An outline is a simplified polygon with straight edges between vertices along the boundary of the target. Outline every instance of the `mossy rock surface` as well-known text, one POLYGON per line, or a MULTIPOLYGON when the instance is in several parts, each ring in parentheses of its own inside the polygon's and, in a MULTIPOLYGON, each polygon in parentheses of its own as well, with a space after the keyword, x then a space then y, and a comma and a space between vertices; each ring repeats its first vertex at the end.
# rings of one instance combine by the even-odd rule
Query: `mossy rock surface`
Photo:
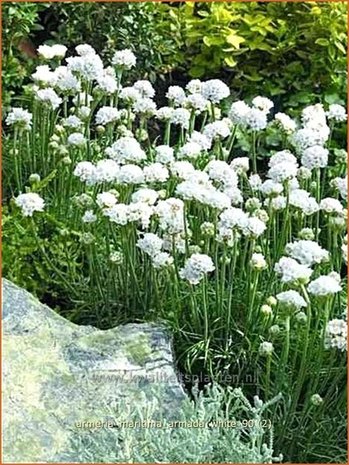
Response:
MULTIPOLYGON (((103 331, 90 326, 78 326, 68 321, 37 300, 31 294, 3 278, 3 461, 7 463, 79 461, 79 457, 74 456, 72 437, 76 440, 79 430, 76 425, 82 422, 109 421, 120 404, 126 401, 131 409, 137 409, 156 399, 162 415, 169 416, 177 409, 185 396, 177 378, 173 362, 170 337, 164 328, 150 324, 130 324, 103 331)), ((81 435, 86 435, 86 430, 81 430, 81 435)))

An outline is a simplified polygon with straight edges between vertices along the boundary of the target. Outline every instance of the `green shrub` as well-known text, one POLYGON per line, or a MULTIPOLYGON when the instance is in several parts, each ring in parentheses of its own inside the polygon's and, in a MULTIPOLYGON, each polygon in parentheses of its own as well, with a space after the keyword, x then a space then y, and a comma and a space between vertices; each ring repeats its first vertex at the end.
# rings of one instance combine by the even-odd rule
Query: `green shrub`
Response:
POLYGON ((38 24, 39 12, 46 8, 46 5, 34 3, 5 3, 2 7, 2 44, 3 48, 2 63, 2 106, 6 108, 9 104, 16 90, 21 87, 31 68, 33 63, 30 57, 24 55, 20 47, 21 43, 32 33, 43 28, 38 24))
POLYGON ((147 78, 154 82, 156 78, 172 70, 179 62, 173 58, 177 55, 178 37, 170 32, 170 24, 167 19, 167 6, 151 2, 99 3, 89 2, 73 3, 62 4, 55 4, 51 6, 52 13, 56 16, 58 28, 51 32, 55 42, 61 41, 65 44, 72 46, 85 42, 91 44, 107 60, 115 49, 131 48, 137 55, 137 64, 132 77, 147 78))
POLYGON ((345 3, 319 2, 269 2, 215 2, 199 3, 187 2, 180 7, 173 9, 169 18, 174 18, 172 28, 181 28, 177 32, 183 39, 184 65, 192 77, 221 76, 225 73, 237 95, 251 96, 261 93, 270 97, 281 97, 284 106, 292 107, 307 104, 321 94, 326 103, 343 103, 346 93, 346 64, 347 16, 345 3))

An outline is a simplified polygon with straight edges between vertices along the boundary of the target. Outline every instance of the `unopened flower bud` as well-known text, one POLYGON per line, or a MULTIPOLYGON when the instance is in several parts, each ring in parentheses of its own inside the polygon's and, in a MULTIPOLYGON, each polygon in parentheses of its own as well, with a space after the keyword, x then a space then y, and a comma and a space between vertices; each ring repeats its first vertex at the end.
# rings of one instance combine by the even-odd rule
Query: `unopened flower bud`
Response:
POLYGON ((40 182, 41 178, 39 174, 35 173, 34 173, 29 176, 29 181, 31 184, 35 184, 40 182))
POLYGON ((269 305, 265 304, 261 306, 261 312, 264 316, 268 317, 272 315, 272 309, 269 305))
POLYGON ((137 132, 137 136, 140 141, 144 141, 148 139, 148 132, 144 129, 139 129, 137 132))
POLYGON ((267 263, 264 256, 260 253, 253 253, 251 259, 250 263, 253 269, 260 271, 266 268, 267 267, 267 263))
POLYGON ((59 144, 55 141, 51 141, 49 144, 49 149, 50 147, 53 151, 57 151, 59 147, 59 144))
POLYGON ((260 209, 256 211, 256 217, 258 218, 265 223, 269 220, 269 216, 266 210, 262 209, 260 209))
POLYGON ((310 400, 312 404, 312 405, 317 406, 321 405, 323 403, 323 399, 319 394, 316 394, 312 395, 310 400))
POLYGON ((296 313, 295 317, 296 321, 300 324, 305 324, 307 321, 307 315, 303 312, 299 312, 297 313, 296 313))
POLYGON ((166 199, 167 193, 165 189, 161 189, 163 190, 159 190, 158 193, 159 199, 166 199))
POLYGON ((189 253, 192 254, 200 253, 201 252, 201 248, 197 245, 193 245, 189 246, 189 253))
POLYGON ((86 245, 89 245, 93 243, 95 239, 95 238, 92 233, 86 232, 88 233, 83 233, 81 236, 81 242, 86 245))
POLYGON ((259 347, 259 354, 263 356, 269 356, 272 354, 273 350, 273 344, 270 342, 264 341, 266 342, 261 343, 259 347))
POLYGON ((62 145, 61 144, 58 148, 58 151, 59 155, 64 156, 69 154, 69 152, 66 146, 62 145))
POLYGON ((100 134, 101 134, 105 133, 105 129, 104 126, 100 125, 99 124, 96 128, 97 133, 100 134))
POLYGON ((279 325, 274 325, 272 326, 271 326, 269 330, 271 335, 275 336, 279 334, 280 333, 280 329, 279 325))
POLYGON ((208 236, 214 236, 215 228, 214 229, 214 224, 210 222, 205 222, 201 224, 200 228, 203 235, 208 236))
POLYGON ((307 240, 313 240, 315 239, 315 235, 312 229, 310 228, 304 228, 299 231, 298 236, 300 239, 307 240))
POLYGON ((59 230, 59 234, 63 237, 66 237, 70 235, 68 234, 70 234, 68 229, 64 228, 62 228, 59 230))
POLYGON ((122 264, 123 260, 123 255, 121 252, 117 251, 114 251, 110 253, 109 260, 114 264, 118 265, 122 264))
POLYGON ((57 124, 54 129, 55 131, 58 135, 63 134, 65 130, 63 126, 58 124, 57 124))
POLYGON ((65 165, 70 165, 72 162, 71 158, 69 156, 65 156, 67 157, 62 158, 62 163, 65 165))
POLYGON ((247 211, 252 212, 261 208, 262 205, 260 200, 259 199, 255 197, 250 197, 245 203, 245 207, 247 211))
POLYGON ((60 142, 60 138, 57 134, 53 134, 50 139, 50 142, 55 142, 59 143, 60 142))
POLYGON ((270 296, 266 299, 266 303, 272 307, 276 306, 277 304, 277 300, 274 296, 270 296))

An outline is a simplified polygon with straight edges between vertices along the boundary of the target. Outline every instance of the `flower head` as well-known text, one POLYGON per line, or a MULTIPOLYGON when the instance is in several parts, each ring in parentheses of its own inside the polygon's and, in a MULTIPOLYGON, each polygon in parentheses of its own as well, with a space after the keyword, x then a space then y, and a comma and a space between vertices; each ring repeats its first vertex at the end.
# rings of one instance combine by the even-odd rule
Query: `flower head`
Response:
POLYGON ((309 283, 308 288, 309 293, 315 296, 321 297, 325 297, 337 293, 341 291, 340 280, 340 276, 336 273, 331 273, 328 275, 323 275, 309 283))
POLYGON ((34 211, 40 212, 44 210, 45 203, 43 199, 36 193, 25 193, 18 195, 15 199, 15 204, 21 208, 23 216, 29 217, 33 216, 34 211))
POLYGON ((26 110, 22 108, 12 108, 12 109, 7 116, 5 120, 6 124, 15 126, 23 129, 28 130, 31 128, 32 120, 32 114, 30 113, 26 110))
POLYGON ((223 99, 229 96, 230 92, 229 87, 225 83, 218 79, 213 79, 202 83, 201 92, 204 98, 205 98, 213 103, 219 103, 223 99))
POLYGON ((308 282, 313 271, 305 265, 300 264, 292 258, 286 257, 282 257, 275 265, 275 272, 281 276, 281 281, 284 283, 295 284, 304 284, 308 282))
POLYGON ((329 260, 329 252, 321 247, 319 244, 311 240, 298 240, 297 242, 286 244, 286 251, 291 257, 295 259, 299 262, 304 265, 311 266, 329 260))
POLYGON ((290 308, 294 310, 299 310, 303 307, 306 307, 307 305, 306 301, 304 299, 297 291, 293 290, 289 290, 289 291, 282 292, 276 295, 276 297, 279 303, 288 308, 290 308))
POLYGON ((198 284, 204 277, 208 273, 212 272, 215 268, 212 259, 208 255, 196 253, 186 260, 184 268, 181 269, 179 273, 182 279, 186 279, 189 283, 194 285, 198 284))
POLYGON ((135 66, 136 62, 136 58, 134 54, 131 50, 127 49, 123 49, 125 50, 117 51, 115 52, 112 59, 112 64, 118 68, 128 70, 135 66))

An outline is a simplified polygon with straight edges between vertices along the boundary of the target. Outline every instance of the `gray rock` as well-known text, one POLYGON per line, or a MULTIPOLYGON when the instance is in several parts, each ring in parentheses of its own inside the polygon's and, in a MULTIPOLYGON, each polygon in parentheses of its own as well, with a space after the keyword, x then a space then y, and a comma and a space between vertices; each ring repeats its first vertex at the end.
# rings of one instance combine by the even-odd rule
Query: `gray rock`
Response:
POLYGON ((95 424, 116 421, 127 404, 129 413, 155 401, 160 414, 169 419, 185 397, 174 368, 170 338, 165 329, 151 324, 129 324, 104 331, 88 326, 78 326, 61 317, 47 306, 42 304, 28 292, 3 279, 3 461, 8 463, 39 462, 79 461, 72 445, 72 438, 76 441, 86 424, 93 429, 95 424))

